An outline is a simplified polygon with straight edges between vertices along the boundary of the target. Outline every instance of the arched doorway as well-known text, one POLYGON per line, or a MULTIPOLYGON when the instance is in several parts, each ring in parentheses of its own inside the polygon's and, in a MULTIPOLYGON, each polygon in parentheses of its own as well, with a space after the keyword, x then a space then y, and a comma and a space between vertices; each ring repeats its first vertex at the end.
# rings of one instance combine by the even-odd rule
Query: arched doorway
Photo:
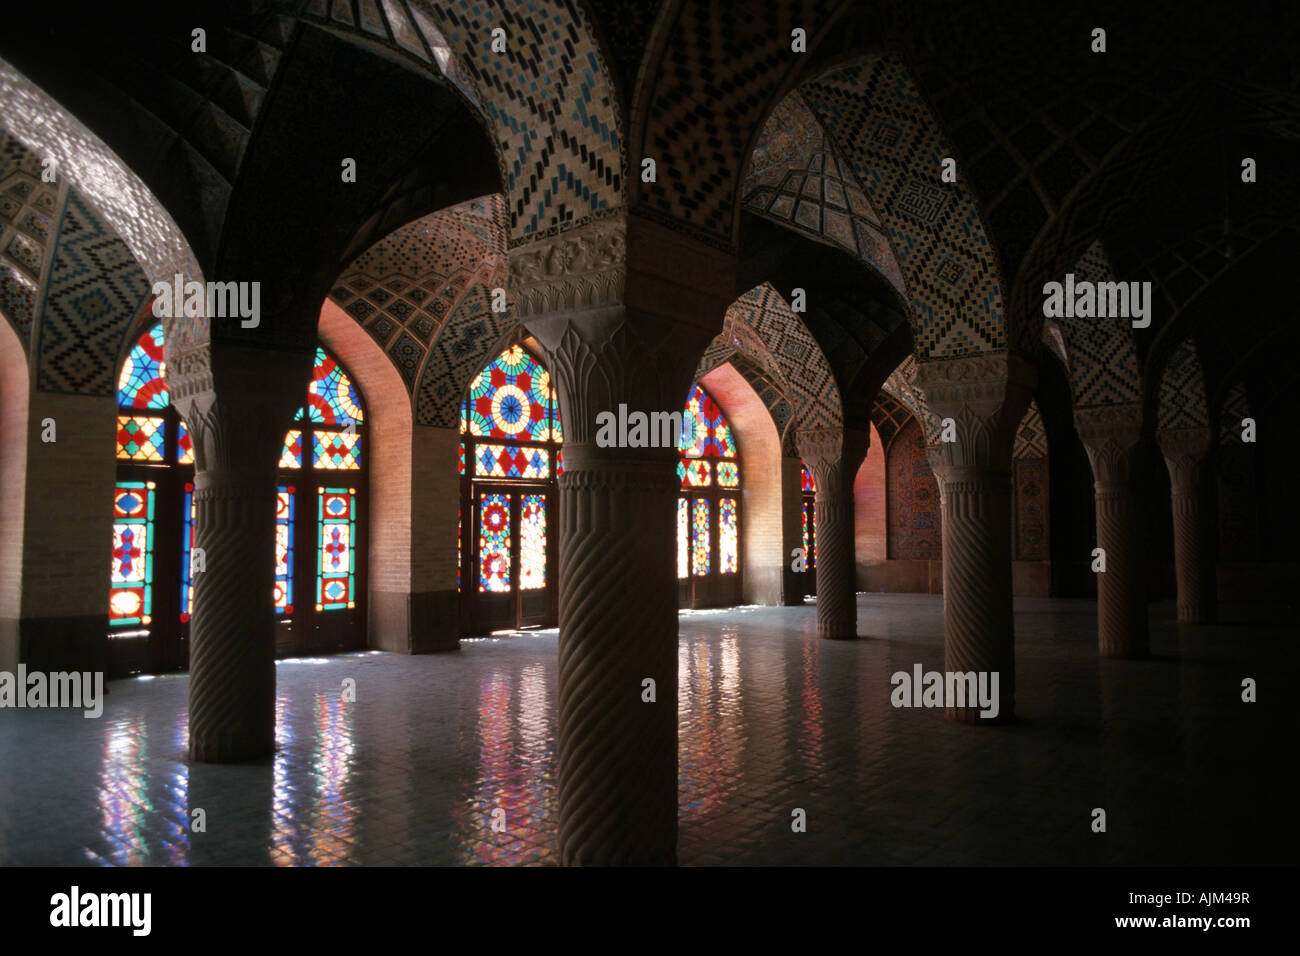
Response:
POLYGON ((506 349, 474 378, 462 406, 460 463, 461 485, 461 602, 462 634, 485 634, 494 630, 553 625, 558 617, 557 561, 552 534, 558 526, 558 490, 555 477, 563 471, 561 450, 562 432, 555 393, 547 369, 520 344, 506 349))
POLYGON ((740 512, 741 477, 738 451, 732 430, 725 416, 712 397, 697 384, 692 386, 684 409, 678 473, 682 486, 677 511, 679 606, 692 608, 725 606, 741 602, 740 512))

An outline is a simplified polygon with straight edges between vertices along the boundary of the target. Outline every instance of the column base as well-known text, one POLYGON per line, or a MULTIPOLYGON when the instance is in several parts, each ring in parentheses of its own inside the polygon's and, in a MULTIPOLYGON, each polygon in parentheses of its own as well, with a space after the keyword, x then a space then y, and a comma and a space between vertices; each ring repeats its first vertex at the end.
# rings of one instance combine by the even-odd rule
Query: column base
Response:
POLYGON ((818 631, 820 638, 831 640, 856 640, 858 636, 856 625, 856 621, 852 622, 838 622, 826 624, 819 622, 818 631))
POLYGON ((264 762, 272 757, 275 751, 275 743, 273 734, 267 739, 251 739, 241 736, 227 735, 201 740, 191 739, 189 749, 189 760, 194 763, 257 763, 264 762))

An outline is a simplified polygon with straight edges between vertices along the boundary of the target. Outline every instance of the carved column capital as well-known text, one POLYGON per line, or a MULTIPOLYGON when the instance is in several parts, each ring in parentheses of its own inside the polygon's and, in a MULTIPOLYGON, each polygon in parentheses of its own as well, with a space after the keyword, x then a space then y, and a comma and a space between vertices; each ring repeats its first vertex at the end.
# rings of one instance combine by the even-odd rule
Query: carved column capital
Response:
POLYGON ((1198 488, 1212 445, 1212 430, 1208 427, 1195 428, 1161 429, 1157 431, 1156 440, 1167 465, 1175 493, 1191 493, 1198 488))
POLYGON ((842 428, 824 428, 798 429, 795 437, 799 454, 812 473, 819 492, 823 488, 840 487, 847 479, 847 486, 851 487, 853 478, 868 450, 870 437, 868 432, 842 428))
POLYGON ((171 395, 194 441, 197 475, 209 472, 231 475, 237 472, 274 473, 280 445, 296 410, 303 405, 314 359, 311 353, 236 347, 210 343, 179 353, 166 375, 171 395))
POLYGON ((924 394, 927 405, 939 419, 952 419, 956 426, 955 441, 941 441, 929 449, 930 458, 941 480, 972 480, 976 473, 991 470, 1004 473, 1009 470, 1011 449, 1016 429, 1032 397, 1037 378, 1036 369, 1018 355, 1001 351, 942 361, 918 362, 914 383, 924 394))
POLYGON ((1137 402, 1079 408, 1075 410, 1076 429, 1089 457, 1099 492, 1105 486, 1128 483, 1140 476, 1134 460, 1142 442, 1142 407, 1137 402))
MULTIPOLYGON (((695 364, 688 358, 701 352, 711 336, 705 329, 633 313, 624 306, 534 316, 525 323, 541 344, 557 390, 565 433, 566 470, 579 466, 585 453, 579 446, 592 445, 591 456, 610 449, 595 450, 598 414, 607 411, 616 413, 621 402, 631 411, 681 413, 691 384, 695 364)), ((620 458, 629 452, 618 448, 620 458)))

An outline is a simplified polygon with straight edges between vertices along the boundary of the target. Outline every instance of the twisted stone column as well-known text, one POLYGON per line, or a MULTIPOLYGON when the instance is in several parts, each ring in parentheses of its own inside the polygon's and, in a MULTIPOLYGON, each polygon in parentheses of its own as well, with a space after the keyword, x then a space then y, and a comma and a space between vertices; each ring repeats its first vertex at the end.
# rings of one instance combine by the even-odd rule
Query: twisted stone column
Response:
POLYGON ((672 865, 676 858, 677 810, 677 583, 675 569, 675 511, 678 488, 676 448, 599 448, 595 442, 595 416, 624 402, 632 410, 652 411, 680 407, 689 385, 689 370, 680 370, 664 388, 667 353, 647 362, 656 347, 627 321, 623 308, 567 319, 551 317, 531 324, 547 352, 547 361, 558 386, 565 431, 565 474, 560 477, 558 742, 559 842, 562 863, 569 865, 672 865), (644 700, 646 679, 654 680, 654 702, 644 700))
POLYGON ((1206 466, 1212 441, 1211 429, 1204 428, 1160 429, 1156 439, 1170 473, 1178 598, 1177 603, 1178 622, 1191 624, 1212 623, 1215 615, 1215 584, 1205 509, 1206 481, 1206 466))
POLYGON ((564 864, 618 865, 627 863, 668 865, 675 862, 677 757, 677 625, 674 524, 677 479, 673 457, 605 456, 591 446, 578 448, 566 441, 566 473, 559 479, 562 493, 559 586, 559 843, 564 864), (655 701, 643 701, 643 680, 655 680, 655 701))
POLYGON ((943 521, 943 576, 945 615, 945 669, 949 672, 996 672, 999 676, 999 704, 996 718, 981 718, 979 704, 945 708, 947 720, 976 723, 1011 722, 1015 712, 1015 670, 1010 541, 1011 501, 1010 454, 1015 431, 1031 397, 1036 376, 1034 368, 1015 355, 1000 353, 918 364, 916 382, 937 418, 954 420, 956 440, 932 445, 928 453, 939 484, 943 521))
POLYGON ((1094 474, 1096 511, 1097 545, 1105 553, 1105 572, 1097 572, 1099 653, 1104 657, 1141 658, 1150 653, 1146 601, 1146 564, 1142 491, 1142 407, 1135 403, 1080 408, 1075 411, 1076 428, 1089 457, 1094 474))
POLYGON ((851 429, 825 428, 798 431, 797 442, 801 457, 812 472, 816 485, 815 499, 817 615, 819 636, 831 639, 853 639, 857 638, 856 617, 856 579, 853 480, 869 445, 869 434, 851 429))
POLYGON ((690 386, 695 360, 720 327, 729 294, 713 295, 690 283, 701 275, 730 277, 732 269, 705 250, 686 249, 680 236, 639 221, 610 218, 512 252, 510 267, 516 312, 540 342, 558 392, 565 435, 565 474, 560 478, 558 787, 560 857, 564 865, 672 865, 676 859, 678 762, 676 521, 677 447, 603 448, 596 445, 597 416, 626 404, 629 412, 680 412, 690 386), (626 247, 639 249, 635 268, 626 247))
POLYGON ((272 597, 276 469, 281 443, 296 408, 302 404, 313 355, 211 345, 178 355, 168 372, 170 390, 193 437, 195 452, 195 549, 202 549, 205 565, 194 574, 194 609, 190 625, 189 731, 191 759, 201 762, 230 762, 263 758, 274 749, 274 615, 272 597))

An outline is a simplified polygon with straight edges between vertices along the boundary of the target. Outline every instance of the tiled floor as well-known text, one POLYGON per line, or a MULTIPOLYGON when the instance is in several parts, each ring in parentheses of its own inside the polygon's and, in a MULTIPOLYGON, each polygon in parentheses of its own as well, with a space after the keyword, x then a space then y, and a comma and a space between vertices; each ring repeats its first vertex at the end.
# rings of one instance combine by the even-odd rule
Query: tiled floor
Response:
MULTIPOLYGON (((1279 626, 1178 628, 1168 605, 1152 608, 1154 659, 1136 663, 1097 660, 1093 606, 1087 601, 1017 601, 1018 725, 1007 727, 949 725, 938 710, 892 708, 889 677, 895 670, 942 669, 942 599, 909 595, 860 595, 858 642, 820 642, 812 606, 685 613, 681 620, 681 751, 679 856, 682 864, 1163 864, 1293 862, 1299 857, 1293 784, 1297 734, 1295 633, 1279 626), (1259 704, 1240 702, 1242 677, 1259 681, 1259 704), (1094 807, 1107 811, 1107 833, 1090 831, 1094 807), (792 809, 806 810, 807 833, 791 832, 792 809)), ((557 634, 553 631, 465 642, 459 654, 413 657, 370 654, 281 663, 278 668, 278 754, 262 766, 186 765, 185 676, 114 682, 101 719, 85 720, 79 711, 0 710, 0 864, 546 864, 556 862, 554 750, 557 634), (206 812, 206 833, 189 833, 185 821, 195 807, 206 812), (342 680, 356 679, 356 703, 341 702, 342 680), (495 808, 504 809, 506 833, 490 830, 495 808)))

